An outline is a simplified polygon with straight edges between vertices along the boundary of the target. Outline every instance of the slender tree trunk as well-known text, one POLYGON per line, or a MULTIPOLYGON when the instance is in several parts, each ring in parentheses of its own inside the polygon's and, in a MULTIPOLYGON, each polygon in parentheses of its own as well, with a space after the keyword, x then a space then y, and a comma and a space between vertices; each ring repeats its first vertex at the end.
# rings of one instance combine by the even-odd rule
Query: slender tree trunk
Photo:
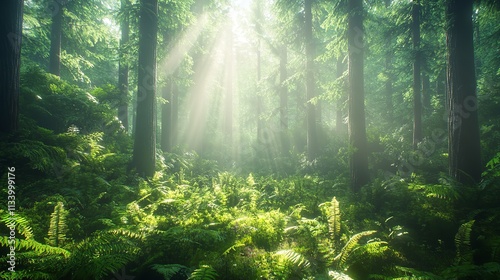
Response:
MULTIPOLYGON (((337 100, 336 113, 336 130, 339 135, 345 135, 347 134, 346 127, 344 123, 345 108, 345 104, 347 100, 347 93, 344 88, 344 87, 341 88, 340 97, 338 101, 337 100)), ((345 63, 343 62, 343 58, 341 54, 337 60, 336 68, 337 74, 337 79, 341 79, 344 73, 345 69, 345 63)), ((343 86, 344 82, 343 81, 339 81, 343 86)))
POLYGON ((414 0, 412 7, 412 36, 414 56, 413 67, 413 107, 414 111, 413 126, 413 148, 417 149, 418 144, 422 141, 422 112, 421 89, 421 62, 420 39, 420 0, 414 0))
POLYGON ((161 88, 162 96, 167 102, 167 103, 161 105, 161 145, 160 145, 163 152, 172 152, 172 101, 174 84, 174 80, 171 76, 168 80, 166 85, 161 88))
POLYGON ((19 104, 21 48, 22 36, 23 6, 23 0, 11 0, 5 1, 0 13, 0 35, 2 38, 0 45, 0 69, 3 69, 0 73, 0 133, 10 133, 16 131, 19 125, 19 104))
POLYGON ((51 41, 49 59, 49 72, 55 75, 60 76, 61 47, 62 25, 64 10, 64 6, 62 1, 56 1, 54 0, 51 6, 53 9, 52 21, 51 26, 51 33, 50 37, 51 41))
POLYGON ((280 86, 279 90, 280 104, 280 122, 281 142, 282 154, 285 155, 289 152, 290 146, 289 148, 288 129, 288 87, 286 84, 286 80, 288 79, 287 68, 287 62, 288 64, 287 55, 287 47, 283 44, 280 49, 280 86))
POLYGON ((315 105, 310 102, 315 96, 314 62, 314 48, 312 24, 312 0, 305 0, 304 12, 305 14, 305 37, 306 59, 306 92, 307 134, 307 156, 310 161, 314 160, 318 154, 317 128, 316 111, 315 105))
POLYGON ((156 49, 157 41, 158 21, 157 17, 158 13, 158 5, 157 0, 141 0, 139 26, 139 52, 137 109, 135 137, 133 156, 134 165, 141 176, 148 177, 153 176, 155 171, 156 137, 156 49))
POLYGON ((363 10, 363 0, 348 0, 348 29, 347 33, 348 39, 349 65, 349 99, 348 124, 349 140, 351 152, 350 157, 350 171, 352 188, 354 192, 358 192, 363 185, 367 184, 369 180, 368 167, 368 156, 365 121, 364 96, 364 63, 363 59, 364 47, 363 10))
POLYGON ((449 115, 448 119, 449 139, 449 160, 450 176, 460 183, 465 184, 471 184, 479 182, 481 178, 482 166, 481 162, 480 139, 477 108, 476 80, 474 62, 473 29, 472 20, 473 0, 446 0, 446 11, 447 63, 447 72, 449 115))
POLYGON ((225 148, 227 152, 227 159, 233 159, 233 105, 234 83, 234 64, 233 41, 233 36, 232 23, 227 30, 227 36, 225 58, 226 71, 225 74, 225 100, 224 105, 225 109, 224 126, 224 132, 225 130, 224 138, 225 148))
MULTIPOLYGON (((393 121, 394 114, 393 95, 393 86, 392 81, 393 83, 392 64, 393 64, 392 60, 393 54, 392 42, 393 34, 387 31, 385 40, 386 44, 385 45, 386 48, 385 53, 385 62, 386 80, 384 84, 385 92, 385 101, 386 109, 384 112, 385 119, 390 123, 394 122, 393 121)), ((385 8, 389 9, 392 1, 390 0, 385 0, 385 8)))
MULTIPOLYGON (((127 13, 122 20, 121 25, 120 53, 118 76, 119 99, 118 110, 118 118, 122 123, 122 124, 127 132, 129 127, 128 118, 128 101, 129 97, 128 94, 129 72, 129 67, 128 62, 126 56, 126 47, 129 41, 129 35, 130 31, 129 24, 129 18, 127 13)), ((129 0, 121 0, 121 6, 122 10, 126 10, 129 4, 129 0)))
POLYGON ((425 114, 429 114, 431 107, 431 94, 430 79, 428 73, 424 70, 422 73, 422 94, 423 100, 422 99, 423 110, 427 113, 425 114))

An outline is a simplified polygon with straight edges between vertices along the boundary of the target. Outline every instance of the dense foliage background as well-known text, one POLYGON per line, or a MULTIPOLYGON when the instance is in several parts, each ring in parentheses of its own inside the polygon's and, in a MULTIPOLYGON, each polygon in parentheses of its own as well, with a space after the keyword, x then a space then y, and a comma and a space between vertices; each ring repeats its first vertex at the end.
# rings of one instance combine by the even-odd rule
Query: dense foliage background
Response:
POLYGON ((463 121, 476 112, 480 139, 480 179, 457 176, 450 170, 449 129, 450 91, 448 50, 450 1, 361 1, 363 30, 352 29, 352 1, 296 0, 292 1, 266 0, 242 1, 150 0, 25 0, 23 10, 18 129, 0 134, 1 222, 1 279, 168 279, 500 279, 500 146, 500 8, 495 1, 475 1, 472 12, 474 63, 477 103, 464 105, 463 121), (352 53, 362 53, 364 74, 359 82, 365 95, 359 104, 366 119, 367 173, 353 176, 352 155, 361 152, 352 138, 352 53), (15 272, 8 271, 10 266, 11 227, 15 227, 15 272), (15 216, 7 207, 10 194, 15 196, 15 216), (146 118, 136 105, 149 100, 146 118), (137 149, 152 146, 152 157, 137 149), (60 37, 54 36, 57 22, 61 22, 60 37), (153 163, 152 171, 137 162, 153 163), (156 66, 147 68, 147 58, 156 66), (415 134, 419 122, 422 135, 415 134))

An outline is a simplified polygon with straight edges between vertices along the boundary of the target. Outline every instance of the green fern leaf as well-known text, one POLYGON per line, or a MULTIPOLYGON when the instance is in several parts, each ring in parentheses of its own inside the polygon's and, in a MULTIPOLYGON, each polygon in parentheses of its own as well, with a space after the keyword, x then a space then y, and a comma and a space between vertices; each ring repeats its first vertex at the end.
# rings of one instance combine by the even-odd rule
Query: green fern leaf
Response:
POLYGON ((217 279, 219 275, 217 274, 216 270, 211 267, 207 265, 203 265, 199 268, 194 270, 191 274, 188 280, 213 280, 217 279))
POLYGON ((48 244, 54 246, 58 247, 62 247, 66 240, 66 234, 68 229, 66 223, 66 217, 68 213, 64 208, 64 204, 62 202, 58 202, 54 209, 54 211, 51 215, 50 225, 48 235, 48 244))
POLYGON ((282 256, 286 261, 295 266, 301 268, 306 268, 310 266, 310 262, 301 254, 289 249, 285 249, 287 250, 280 250, 274 253, 274 254, 278 256, 282 256))
POLYGON ((465 223, 460 226, 458 231, 455 237, 455 243, 457 252, 456 259, 456 265, 464 264, 468 264, 472 263, 472 254, 470 246, 470 237, 472 229, 473 223, 474 225, 475 219, 465 223))
POLYGON ((335 243, 339 242, 340 236, 340 228, 341 230, 340 221, 340 210, 339 203, 336 199, 334 196, 331 202, 330 212, 329 223, 329 230, 330 236, 335 243))
POLYGON ((33 231, 27 219, 17 214, 13 216, 7 213, 6 213, 1 217, 1 222, 5 224, 8 228, 12 225, 14 225, 17 232, 24 236, 26 240, 33 238, 33 231))
POLYGON ((169 280, 175 275, 184 271, 188 269, 187 267, 179 264, 155 264, 151 266, 153 270, 157 271, 159 273, 163 276, 165 280, 169 280))
POLYGON ((372 230, 370 231, 364 231, 356 234, 352 236, 341 250, 341 252, 336 256, 334 260, 337 264, 338 268, 342 269, 346 267, 347 261, 352 252, 356 249, 361 238, 375 233, 378 231, 372 230))

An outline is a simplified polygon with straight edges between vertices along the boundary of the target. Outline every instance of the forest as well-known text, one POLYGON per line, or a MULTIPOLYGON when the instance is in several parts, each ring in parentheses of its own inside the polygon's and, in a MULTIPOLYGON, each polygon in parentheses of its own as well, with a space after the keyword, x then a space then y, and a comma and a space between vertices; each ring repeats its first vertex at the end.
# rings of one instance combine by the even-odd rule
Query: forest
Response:
POLYGON ((210 280, 301 279, 338 280, 393 279, 500 280, 500 1, 491 0, 10 0, 2 0, 0 7, 0 279, 125 279, 210 280))

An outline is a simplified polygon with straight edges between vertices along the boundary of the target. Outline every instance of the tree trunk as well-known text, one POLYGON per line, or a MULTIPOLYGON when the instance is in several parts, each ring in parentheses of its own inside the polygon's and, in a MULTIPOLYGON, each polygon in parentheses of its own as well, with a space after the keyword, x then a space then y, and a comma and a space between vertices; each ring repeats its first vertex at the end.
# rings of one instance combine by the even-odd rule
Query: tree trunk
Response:
POLYGON ((422 102, 423 108, 427 115, 429 114, 431 107, 431 97, 430 79, 428 73, 424 70, 422 74, 422 95, 423 99, 422 102))
POLYGON ((157 41, 158 21, 157 17, 158 13, 158 5, 157 0, 141 0, 139 26, 139 32, 140 36, 139 41, 138 88, 136 126, 133 156, 134 165, 141 176, 149 177, 154 175, 155 167, 156 141, 156 49, 157 41))
POLYGON ((288 61, 287 58, 287 47, 283 44, 280 49, 280 68, 279 66, 280 74, 280 85, 279 89, 280 105, 280 126, 282 155, 288 154, 290 147, 289 148, 288 129, 288 87, 286 84, 286 80, 288 79, 287 66, 288 61))
POLYGON ((174 79, 171 77, 168 81, 166 86, 162 87, 162 96, 168 103, 161 105, 161 148, 163 152, 171 152, 173 147, 172 142, 172 103, 173 97, 174 79))
MULTIPOLYGON (((126 56, 126 47, 129 41, 129 35, 130 31, 129 22, 129 18, 128 14, 125 14, 122 20, 121 25, 120 53, 119 63, 118 78, 119 99, 118 110, 118 118, 121 122, 125 129, 125 131, 128 131, 128 101, 129 97, 128 94, 129 72, 129 67, 128 62, 126 56)), ((129 4, 129 0, 121 0, 121 9, 126 10, 129 4)))
POLYGON ((363 185, 367 184, 369 180, 368 167, 368 155, 366 134, 365 121, 364 98, 364 65, 363 58, 364 48, 363 11, 363 0, 348 0, 348 29, 347 33, 348 39, 349 65, 349 97, 348 126, 350 149, 350 171, 352 188, 354 192, 358 192, 363 185))
MULTIPOLYGON (((385 44, 386 49, 385 52, 385 62, 386 80, 384 84, 385 90, 385 103, 386 109, 383 113, 385 118, 389 123, 393 122, 394 111, 393 100, 393 89, 392 78, 393 80, 392 67, 393 64, 392 59, 393 55, 392 40, 393 35, 389 32, 386 33, 385 44)), ((392 1, 390 0, 385 0, 385 8, 389 9, 392 1)))
POLYGON ((412 6, 412 36, 414 56, 413 69, 413 107, 414 111, 413 128, 413 148, 417 149, 418 145, 422 139, 422 112, 421 89, 421 62, 420 39, 420 0, 414 0, 412 6))
POLYGON ((62 30, 62 25, 64 10, 64 6, 61 1, 56 1, 54 0, 51 6, 53 10, 52 11, 51 35, 50 36, 51 41, 49 59, 49 72, 60 77, 61 44, 62 30))
POLYGON ((311 161, 315 159, 318 153, 318 149, 316 115, 316 106, 311 101, 315 96, 314 64, 314 48, 312 24, 312 0, 305 0, 304 4, 305 22, 305 37, 306 59, 306 95, 307 135, 307 158, 311 161))
POLYGON ((0 12, 0 34, 3 38, 0 47, 0 69, 2 69, 0 76, 0 133, 10 133, 18 130, 19 118, 19 103, 21 50, 23 11, 23 0, 10 0, 4 2, 4 7, 0 12))
MULTIPOLYGON (((345 104, 347 100, 347 92, 345 92, 345 88, 343 87, 342 87, 340 92, 340 96, 338 102, 337 100, 336 113, 336 130, 338 134, 343 136, 347 134, 346 127, 344 123, 345 104)), ((345 65, 343 61, 343 55, 341 55, 337 60, 336 68, 337 74, 337 79, 341 79, 344 73, 345 69, 345 65)), ((343 81, 339 81, 343 86, 344 82, 343 81)))
POLYGON ((480 147, 480 139, 477 108, 476 80, 474 62, 473 31, 472 18, 473 0, 446 0, 446 15, 447 61, 448 104, 449 110, 448 118, 449 140, 449 166, 450 176, 460 183, 465 184, 472 184, 480 181, 482 169, 480 147))
POLYGON ((225 95, 224 110, 225 114, 224 121, 224 145, 227 152, 226 159, 231 160, 233 157, 233 107, 234 81, 234 75, 235 70, 234 65, 233 39, 233 35, 232 24, 228 26, 227 33, 225 60, 226 69, 225 74, 225 95))

